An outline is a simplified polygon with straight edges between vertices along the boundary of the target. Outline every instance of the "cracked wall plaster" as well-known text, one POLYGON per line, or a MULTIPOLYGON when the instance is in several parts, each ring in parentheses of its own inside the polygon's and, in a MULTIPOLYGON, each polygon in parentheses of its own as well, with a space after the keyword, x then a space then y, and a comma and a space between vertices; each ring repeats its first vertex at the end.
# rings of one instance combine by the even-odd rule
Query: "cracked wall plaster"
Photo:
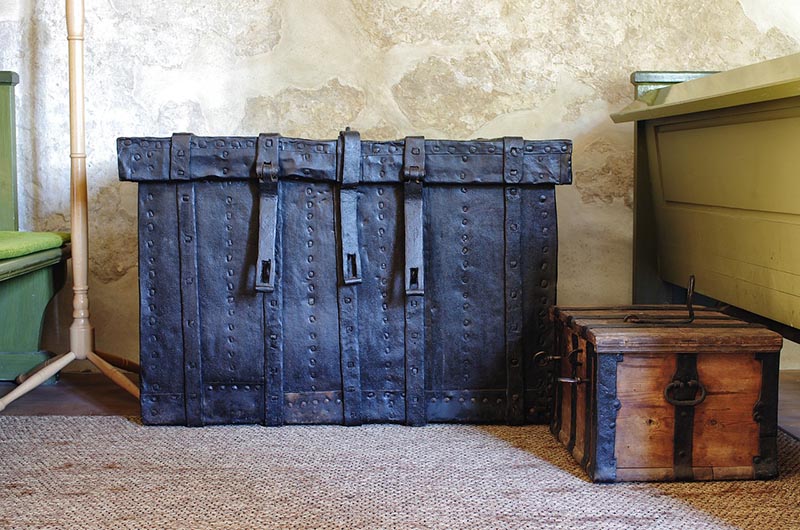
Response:
POLYGON ((256 136, 267 129, 277 131, 286 136, 307 137, 309 128, 317 132, 315 136, 325 138, 336 138, 341 128, 341 124, 351 124, 365 107, 365 94, 361 90, 341 84, 337 79, 333 79, 322 87, 308 90, 293 88, 283 90, 273 96, 260 96, 248 99, 245 106, 244 117, 238 131, 241 135, 256 136))
MULTIPOLYGON (((613 125, 607 115, 625 106, 633 96, 628 77, 633 70, 723 70, 800 51, 800 6, 767 0, 613 0, 606 2, 569 2, 550 0, 271 0, 176 0, 154 4, 99 0, 86 5, 86 109, 90 212, 90 283, 98 346, 133 359, 137 356, 136 225, 136 185, 116 181, 115 139, 119 136, 168 135, 175 131, 227 135, 277 131, 289 135, 328 138, 350 125, 366 138, 391 139, 410 134, 458 138, 513 136, 574 139, 575 185, 558 189, 560 236, 559 300, 563 303, 610 304, 630 301, 632 132, 630 125, 613 125)), ((0 68, 20 73, 17 101, 21 223, 25 229, 63 229, 68 226, 69 166, 67 59, 63 4, 9 0, 0 3, 0 68)), ((71 293, 65 292, 58 303, 68 309, 57 313, 48 345, 57 352, 65 348, 71 293)))

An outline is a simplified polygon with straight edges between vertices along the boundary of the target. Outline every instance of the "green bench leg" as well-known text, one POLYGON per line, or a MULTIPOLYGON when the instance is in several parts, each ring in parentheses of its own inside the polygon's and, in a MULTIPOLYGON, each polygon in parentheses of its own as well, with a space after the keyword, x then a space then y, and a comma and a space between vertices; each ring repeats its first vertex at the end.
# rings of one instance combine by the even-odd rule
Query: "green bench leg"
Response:
MULTIPOLYGON (((63 262, 0 282, 0 367, 0 381, 13 381, 18 375, 27 371, 49 358, 50 354, 39 349, 44 313, 49 301, 63 284, 65 269, 63 262)), ((51 378, 47 383, 54 383, 56 378, 51 378)))
MULTIPOLYGON (((46 361, 52 357, 52 353, 45 351, 35 351, 33 352, 0 352, 0 382, 14 381, 16 377, 28 371, 37 365, 46 361)), ((54 384, 57 380, 58 374, 45 381, 44 385, 54 384)))

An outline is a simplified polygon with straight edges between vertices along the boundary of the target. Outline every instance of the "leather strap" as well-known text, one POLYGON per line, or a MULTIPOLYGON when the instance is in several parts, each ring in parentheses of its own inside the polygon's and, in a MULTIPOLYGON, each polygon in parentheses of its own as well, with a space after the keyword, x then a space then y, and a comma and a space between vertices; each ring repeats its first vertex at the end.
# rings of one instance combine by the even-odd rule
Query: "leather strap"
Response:
POLYGON ((405 292, 406 296, 405 311, 406 407, 406 424, 416 426, 424 425, 427 421, 425 391, 424 362, 425 347, 424 272, 423 245, 424 241, 423 188, 422 184, 425 174, 425 142, 423 137, 407 137, 405 141, 403 174, 406 181, 404 185, 405 271, 405 292))
POLYGON ((358 286, 361 282, 361 266, 359 249, 357 204, 358 198, 356 187, 361 179, 361 145, 359 133, 348 129, 340 134, 339 142, 340 150, 339 162, 341 187, 339 193, 341 248, 341 263, 342 279, 338 289, 339 323, 339 334, 343 391, 343 417, 345 425, 358 425, 362 423, 361 403, 362 399, 358 334, 358 286))
POLYGON ((275 134, 260 134, 258 138, 255 170, 259 185, 259 216, 258 259, 255 274, 255 291, 270 292, 274 291, 276 266, 275 262, 276 234, 278 218, 279 145, 279 136, 275 134))

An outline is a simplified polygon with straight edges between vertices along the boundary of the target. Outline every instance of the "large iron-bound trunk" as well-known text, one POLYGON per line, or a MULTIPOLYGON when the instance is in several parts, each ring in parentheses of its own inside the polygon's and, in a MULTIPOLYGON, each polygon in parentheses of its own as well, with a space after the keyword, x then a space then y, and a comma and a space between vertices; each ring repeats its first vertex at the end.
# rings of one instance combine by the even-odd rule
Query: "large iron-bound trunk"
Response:
POLYGON ((120 179, 139 183, 139 250, 141 315, 142 417, 147 424, 261 423, 266 424, 395 422, 419 425, 429 422, 548 422, 552 403, 553 369, 532 363, 533 353, 552 346, 546 308, 555 303, 557 252, 555 185, 571 182, 570 141, 524 141, 520 138, 473 141, 435 141, 414 137, 392 142, 362 142, 356 132, 346 131, 335 141, 300 140, 270 135, 248 138, 210 138, 181 134, 166 138, 123 138, 118 140, 120 179))

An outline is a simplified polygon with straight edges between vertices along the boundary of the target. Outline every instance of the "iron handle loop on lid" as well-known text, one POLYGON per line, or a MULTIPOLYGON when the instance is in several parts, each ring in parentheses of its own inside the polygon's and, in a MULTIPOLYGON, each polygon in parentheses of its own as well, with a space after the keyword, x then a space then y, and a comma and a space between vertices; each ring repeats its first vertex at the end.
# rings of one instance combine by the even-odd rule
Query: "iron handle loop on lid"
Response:
POLYGON ((686 303, 688 315, 687 319, 677 319, 669 317, 660 317, 643 318, 635 314, 627 315, 622 321, 636 324, 653 324, 676 325, 687 325, 693 323, 695 316, 693 305, 693 301, 695 282, 695 276, 691 275, 688 282, 686 303))

